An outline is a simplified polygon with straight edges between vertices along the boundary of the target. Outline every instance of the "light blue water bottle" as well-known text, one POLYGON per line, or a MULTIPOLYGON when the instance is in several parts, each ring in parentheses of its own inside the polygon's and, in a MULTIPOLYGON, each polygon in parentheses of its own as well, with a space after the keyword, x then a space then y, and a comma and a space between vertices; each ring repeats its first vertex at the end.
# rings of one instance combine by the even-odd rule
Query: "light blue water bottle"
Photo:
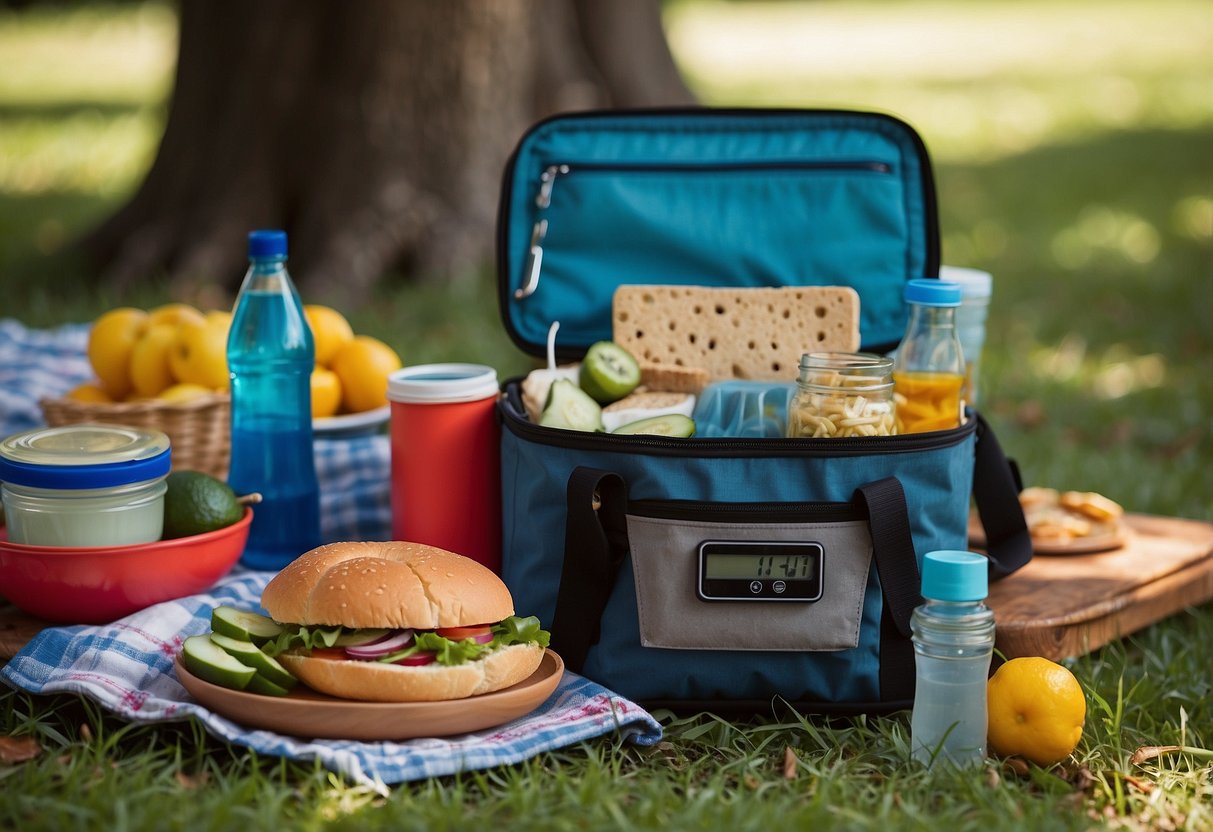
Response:
POLYGON ((925 603, 912 611, 911 624, 916 666, 916 686, 911 722, 912 757, 928 765, 946 760, 959 767, 982 764, 986 755, 987 719, 987 681, 995 637, 994 614, 984 602, 988 591, 987 559, 971 552, 946 550, 929 552, 924 558, 921 590, 925 603))
POLYGON ((313 456, 310 383, 314 362, 314 342, 300 300, 286 268, 287 236, 282 230, 257 230, 248 235, 249 266, 237 298, 227 346, 227 357, 231 379, 231 459, 228 481, 237 493, 261 493, 262 502, 254 506, 254 517, 241 563, 250 568, 276 571, 320 543, 318 486, 313 456))

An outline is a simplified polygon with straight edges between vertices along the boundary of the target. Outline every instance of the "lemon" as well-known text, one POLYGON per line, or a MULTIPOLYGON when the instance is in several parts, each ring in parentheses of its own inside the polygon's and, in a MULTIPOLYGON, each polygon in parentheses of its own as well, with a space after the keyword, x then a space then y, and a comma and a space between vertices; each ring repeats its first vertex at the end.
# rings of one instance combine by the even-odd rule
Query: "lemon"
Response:
POLYGON ((401 360, 394 350, 383 342, 370 336, 360 335, 341 347, 333 358, 330 367, 340 380, 345 410, 352 412, 363 412, 387 405, 388 375, 401 368, 401 360))
POLYGON ((167 323, 150 324, 132 348, 130 359, 130 375, 134 393, 143 397, 153 397, 173 384, 175 380, 170 363, 169 357, 177 336, 177 326, 167 323))
POLYGON ((355 336, 352 327, 341 313, 329 307, 317 304, 308 304, 303 307, 306 319, 312 331, 315 345, 315 360, 318 365, 327 366, 342 346, 353 340, 355 336))
POLYGON ((337 413, 342 399, 342 390, 340 381, 336 373, 322 366, 317 365, 311 375, 311 406, 313 418, 320 418, 331 417, 337 413))
POLYGON ((204 533, 229 526, 240 520, 243 515, 243 509, 231 487, 226 483, 202 472, 186 470, 170 472, 166 480, 167 489, 164 504, 164 527, 162 537, 166 539, 190 536, 204 533))
POLYGON ((186 321, 197 322, 202 322, 204 316, 199 310, 189 304, 181 303, 169 303, 151 309, 148 313, 148 325, 167 324, 176 326, 186 321))
POLYGON ((209 388, 227 390, 230 384, 226 355, 228 333, 231 323, 231 313, 211 310, 201 322, 186 320, 178 325, 176 340, 171 350, 169 359, 173 374, 178 381, 193 383, 209 388))
POLYGON ((1001 666, 989 680, 987 685, 988 741, 991 752, 1004 756, 1021 756, 1041 766, 1050 766, 1066 758, 1077 746, 1082 734, 1086 710, 1085 698, 1080 684, 1068 669, 1041 657, 1023 657, 1010 660, 1001 666))
POLYGON ((92 382, 86 382, 77 386, 66 393, 66 397, 80 402, 91 403, 112 403, 113 399, 105 391, 99 384, 92 382))
POLYGON ((96 319, 89 334, 87 355, 103 389, 114 400, 123 400, 131 391, 130 360, 133 348, 147 327, 147 312, 129 307, 119 307, 103 314, 96 319))
POLYGON ((178 403, 186 403, 212 394, 216 391, 200 385, 186 382, 180 382, 170 386, 159 393, 156 398, 163 401, 178 403))

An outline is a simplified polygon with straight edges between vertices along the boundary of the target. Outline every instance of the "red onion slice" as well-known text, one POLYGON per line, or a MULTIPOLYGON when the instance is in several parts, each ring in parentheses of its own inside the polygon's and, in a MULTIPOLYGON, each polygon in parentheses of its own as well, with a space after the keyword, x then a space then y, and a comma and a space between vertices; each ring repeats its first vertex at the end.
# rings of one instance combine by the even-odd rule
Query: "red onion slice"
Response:
POLYGON ((493 632, 489 632, 472 637, 473 641, 479 644, 486 644, 491 642, 494 638, 493 632))
POLYGON ((435 654, 431 652, 420 652, 396 661, 395 664, 406 666, 418 666, 432 664, 436 659, 435 654))
POLYGON ((377 659, 407 647, 412 643, 414 634, 412 629, 404 629, 390 634, 379 640, 367 644, 345 647, 345 652, 351 659, 377 659))

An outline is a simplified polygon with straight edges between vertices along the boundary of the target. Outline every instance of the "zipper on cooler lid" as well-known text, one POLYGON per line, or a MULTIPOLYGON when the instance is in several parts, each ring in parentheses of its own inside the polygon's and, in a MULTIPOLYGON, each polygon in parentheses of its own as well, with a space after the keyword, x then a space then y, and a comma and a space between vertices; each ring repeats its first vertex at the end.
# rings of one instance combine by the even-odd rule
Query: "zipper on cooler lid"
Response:
MULTIPOLYGON (((589 172, 631 172, 636 173, 670 171, 728 172, 795 170, 854 170, 885 174, 893 170, 889 163, 871 160, 778 160, 744 161, 720 160, 708 162, 597 162, 577 163, 575 170, 589 172)), ((512 293, 516 300, 522 300, 534 294, 538 287, 544 251, 542 245, 548 226, 548 219, 540 219, 533 225, 527 261, 524 271, 526 281, 512 293)), ((539 176, 539 189, 535 198, 535 206, 541 210, 549 208, 557 177, 573 173, 574 167, 567 163, 554 163, 546 166, 539 176)))

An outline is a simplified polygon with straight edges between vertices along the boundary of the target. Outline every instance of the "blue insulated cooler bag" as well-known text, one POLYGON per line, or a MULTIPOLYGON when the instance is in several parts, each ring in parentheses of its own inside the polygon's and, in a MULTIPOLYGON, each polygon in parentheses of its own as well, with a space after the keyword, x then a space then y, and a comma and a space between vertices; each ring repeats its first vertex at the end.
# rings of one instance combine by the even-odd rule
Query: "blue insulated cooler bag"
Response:
MULTIPOLYGON (((915 669, 908 617, 919 602, 919 558, 932 549, 967 549, 969 504, 975 500, 988 538, 992 579, 1026 564, 1032 549, 1018 500, 1019 476, 976 411, 956 429, 909 435, 836 439, 730 436, 680 438, 579 432, 530 423, 515 379, 507 383, 497 409, 502 423, 503 575, 517 606, 541 616, 568 667, 644 704, 710 708, 766 708, 776 697, 813 712, 881 712, 911 705, 915 669)), ((938 275, 939 257, 934 187, 925 147, 911 128, 888 115, 839 111, 697 110, 575 113, 540 122, 523 137, 506 168, 499 217, 498 263, 501 312, 509 334, 524 350, 542 356, 551 322, 560 321, 558 354, 578 359, 592 342, 611 338, 611 297, 622 284, 738 286, 845 285, 858 291, 863 349, 878 351, 894 348, 905 326, 902 289, 909 278, 938 275)))

